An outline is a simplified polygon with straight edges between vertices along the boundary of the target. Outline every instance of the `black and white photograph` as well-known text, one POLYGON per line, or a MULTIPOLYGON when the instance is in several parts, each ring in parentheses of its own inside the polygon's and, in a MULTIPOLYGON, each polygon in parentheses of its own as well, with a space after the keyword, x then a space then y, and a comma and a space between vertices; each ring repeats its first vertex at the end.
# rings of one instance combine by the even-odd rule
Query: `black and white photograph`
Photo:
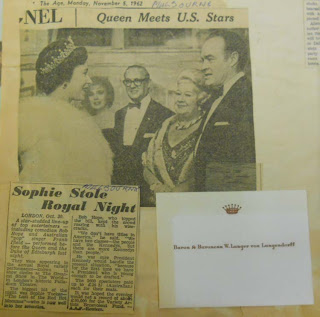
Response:
POLYGON ((51 30, 21 30, 21 78, 19 116, 19 147, 18 154, 20 181, 125 185, 138 185, 141 189, 141 207, 151 207, 156 205, 156 192, 236 191, 256 190, 256 162, 249 34, 249 28, 221 29, 116 29, 66 28, 51 30))

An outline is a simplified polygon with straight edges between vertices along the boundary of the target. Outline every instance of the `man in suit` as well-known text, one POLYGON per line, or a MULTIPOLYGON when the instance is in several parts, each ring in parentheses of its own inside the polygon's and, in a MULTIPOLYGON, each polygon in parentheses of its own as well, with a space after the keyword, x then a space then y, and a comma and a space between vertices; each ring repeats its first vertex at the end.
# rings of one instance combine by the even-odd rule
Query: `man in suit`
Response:
POLYGON ((150 76, 146 68, 138 65, 133 65, 126 69, 123 82, 126 88, 127 95, 130 99, 130 103, 115 114, 115 122, 113 148, 115 153, 113 178, 112 184, 135 185, 141 185, 141 206, 149 206, 150 189, 143 177, 142 155, 147 149, 150 141, 154 134, 161 126, 164 120, 173 115, 174 113, 151 98, 149 93, 150 87, 150 76))
POLYGON ((244 72, 248 57, 248 52, 245 42, 238 34, 224 30, 217 30, 208 37, 201 50, 202 68, 205 78, 205 83, 216 97, 208 111, 202 127, 202 133, 195 149, 196 185, 196 191, 223 191, 256 190, 256 182, 255 145, 253 115, 252 86, 244 72))

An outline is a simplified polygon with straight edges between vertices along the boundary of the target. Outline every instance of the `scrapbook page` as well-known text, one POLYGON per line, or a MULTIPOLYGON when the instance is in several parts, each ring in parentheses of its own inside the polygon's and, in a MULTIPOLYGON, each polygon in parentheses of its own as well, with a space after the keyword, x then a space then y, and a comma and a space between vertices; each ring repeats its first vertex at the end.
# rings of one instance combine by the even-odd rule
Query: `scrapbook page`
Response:
MULTIPOLYGON (((208 192, 271 190, 306 190, 310 228, 313 280, 319 279, 319 250, 317 245, 320 229, 319 207, 320 173, 319 127, 319 0, 277 0, 155 1, 95 1, 11 0, 4 3, 2 101, 0 115, 0 241, 6 241, 10 190, 10 182, 32 183, 126 185, 141 186, 141 216, 137 266, 137 283, 135 293, 135 315, 140 316, 159 315, 156 227, 156 194, 164 192, 208 192)), ((203 314, 276 316, 279 312, 289 315, 296 310, 301 315, 316 316, 319 309, 319 284, 314 282, 315 305, 277 308, 214 308, 163 310, 160 314, 192 316, 195 312, 203 314)), ((6 248, 3 242, 0 246, 0 281, 4 286, 6 248)), ((8 311, 7 314, 44 316, 46 312, 8 311)))

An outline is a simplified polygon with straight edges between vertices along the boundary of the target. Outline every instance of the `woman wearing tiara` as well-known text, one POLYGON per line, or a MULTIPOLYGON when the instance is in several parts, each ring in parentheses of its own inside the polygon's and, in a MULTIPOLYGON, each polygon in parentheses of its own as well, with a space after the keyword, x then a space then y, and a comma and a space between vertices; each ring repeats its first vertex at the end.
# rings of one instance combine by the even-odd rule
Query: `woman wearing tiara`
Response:
POLYGON ((24 100, 19 105, 19 147, 20 181, 38 182, 110 184, 112 172, 112 153, 98 126, 89 118, 85 112, 78 109, 73 105, 84 99, 86 91, 91 83, 87 63, 88 55, 85 47, 75 47, 70 37, 68 40, 61 40, 51 43, 40 52, 36 64, 36 82, 38 95, 24 100))
MULTIPOLYGON (((186 69, 178 76, 175 103, 175 108, 176 114, 165 121, 150 143, 147 151, 143 157, 145 167, 144 172, 145 179, 154 193, 159 192, 185 192, 194 190, 194 180, 193 155, 195 147, 201 131, 201 123, 204 117, 204 112, 203 108, 208 100, 208 94, 205 92, 204 79, 202 72, 195 69, 186 69)), ((152 200, 156 199, 153 196, 152 200)))

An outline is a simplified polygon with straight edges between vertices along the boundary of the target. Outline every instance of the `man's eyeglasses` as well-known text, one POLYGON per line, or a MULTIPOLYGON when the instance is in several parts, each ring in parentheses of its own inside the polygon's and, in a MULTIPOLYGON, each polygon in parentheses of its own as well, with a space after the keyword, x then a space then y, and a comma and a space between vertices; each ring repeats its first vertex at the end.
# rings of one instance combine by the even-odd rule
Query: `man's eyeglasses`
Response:
POLYGON ((132 83, 137 87, 141 86, 144 81, 148 81, 149 79, 150 78, 145 78, 143 79, 136 79, 132 80, 128 79, 123 80, 123 84, 127 87, 131 87, 132 83))

